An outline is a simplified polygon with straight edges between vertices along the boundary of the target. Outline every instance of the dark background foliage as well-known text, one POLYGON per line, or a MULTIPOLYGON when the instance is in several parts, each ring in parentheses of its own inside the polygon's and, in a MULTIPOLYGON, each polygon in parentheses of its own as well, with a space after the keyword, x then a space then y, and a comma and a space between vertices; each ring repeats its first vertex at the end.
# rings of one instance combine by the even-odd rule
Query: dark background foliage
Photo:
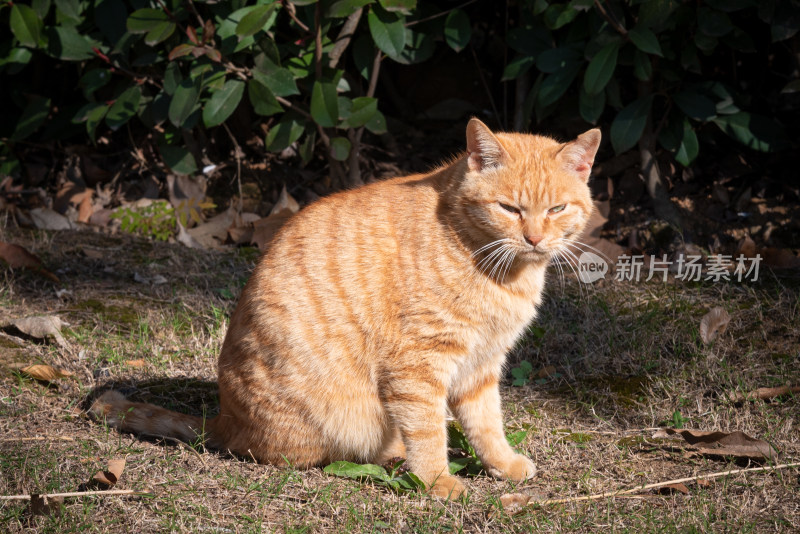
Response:
MULTIPOLYGON (((159 174, 196 174, 221 162, 270 161, 278 154, 293 168, 314 170, 294 181, 315 182, 320 193, 360 184, 374 175, 373 158, 411 158, 393 136, 410 125, 423 125, 442 158, 458 148, 429 133, 477 115, 496 128, 541 131, 567 137, 598 124, 610 141, 608 155, 634 153, 657 215, 679 227, 685 225, 669 199, 669 180, 704 157, 715 158, 732 152, 749 154, 779 180, 792 171, 786 163, 797 146, 800 81, 798 39, 800 3, 795 0, 718 0, 699 2, 668 0, 477 1, 355 0, 235 0, 217 3, 191 0, 30 0, 0 3, 0 48, 1 95, 4 119, 0 124, 0 173, 26 185, 51 186, 56 173, 29 172, 27 161, 66 158, 78 145, 122 163, 135 148, 141 163, 159 174)), ((264 176, 263 188, 287 181, 290 171, 264 176)))

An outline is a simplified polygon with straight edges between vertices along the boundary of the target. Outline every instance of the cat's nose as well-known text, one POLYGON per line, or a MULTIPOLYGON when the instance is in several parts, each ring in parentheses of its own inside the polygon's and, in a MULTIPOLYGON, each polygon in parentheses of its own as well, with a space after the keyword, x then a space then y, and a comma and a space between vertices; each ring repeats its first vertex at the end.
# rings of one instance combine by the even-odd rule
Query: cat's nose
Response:
POLYGON ((539 235, 535 235, 531 236, 525 236, 525 240, 531 245, 535 247, 543 240, 543 236, 539 235))

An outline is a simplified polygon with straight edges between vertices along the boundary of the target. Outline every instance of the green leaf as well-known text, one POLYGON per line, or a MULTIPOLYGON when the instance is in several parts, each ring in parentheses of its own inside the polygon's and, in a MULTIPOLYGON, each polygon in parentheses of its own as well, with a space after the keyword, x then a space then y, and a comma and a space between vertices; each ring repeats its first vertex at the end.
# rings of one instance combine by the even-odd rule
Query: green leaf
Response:
POLYGON ((130 120, 138 111, 142 93, 140 86, 134 85, 123 92, 115 101, 111 106, 105 117, 106 124, 113 130, 116 130, 130 120))
POLYGON ((368 130, 374 134, 379 135, 383 134, 387 132, 387 127, 386 120, 384 116, 380 111, 376 111, 376 113, 372 117, 366 124, 365 126, 368 130))
POLYGON ((470 445, 459 424, 455 422, 451 422, 448 426, 448 447, 453 448, 458 448, 474 455, 474 450, 471 445, 470 445))
POLYGON ((56 13, 57 14, 56 21, 58 24, 66 26, 74 26, 78 24, 82 21, 82 8, 80 0, 54 0, 57 8, 56 13))
POLYGON ((32 96, 22 113, 11 136, 11 140, 18 141, 23 140, 35 132, 46 120, 50 112, 51 99, 40 96, 32 96))
POLYGON ((36 12, 38 16, 42 19, 46 17, 50 9, 51 5, 51 0, 32 0, 31 6, 36 12))
POLYGON ((673 102, 689 117, 701 121, 707 121, 712 119, 717 115, 715 103, 705 96, 691 89, 686 89, 672 96, 673 102))
POLYGON ((404 23, 404 17, 388 12, 380 7, 375 5, 370 10, 368 17, 368 24, 371 35, 378 48, 389 56, 393 58, 399 57, 405 47, 406 41, 406 33, 404 23))
POLYGON ((560 99, 570 86, 580 70, 581 66, 580 63, 569 63, 556 72, 547 76, 541 83, 537 96, 537 105, 543 108, 555 103, 560 99))
POLYGON ((613 121, 610 128, 610 134, 612 145, 617 154, 624 152, 636 145, 640 138, 644 130, 649 112, 652 104, 653 96, 649 95, 638 99, 622 109, 617 115, 613 121))
POLYGON ((527 430, 524 430, 512 433, 506 435, 506 439, 509 444, 513 447, 515 447, 521 443, 527 436, 527 430))
POLYGON ((786 84, 781 91, 781 94, 789 94, 793 93, 800 92, 800 79, 796 79, 786 84))
POLYGON ((713 37, 720 37, 732 31, 734 27, 728 15, 725 13, 705 7, 700 7, 697 11, 697 21, 698 27, 705 35, 713 37))
POLYGON ((339 116, 338 103, 336 87, 333 83, 316 81, 313 86, 312 91, 310 107, 310 111, 313 118, 320 126, 327 127, 332 127, 336 125, 339 116))
POLYGON ((143 8, 133 12, 127 19, 126 26, 129 32, 135 34, 145 33, 145 43, 152 46, 165 40, 172 35, 176 27, 163 10, 150 8, 143 8))
POLYGON ((552 37, 550 31, 542 27, 523 27, 510 29, 506 38, 508 46, 517 52, 524 56, 538 57, 543 52, 553 47, 551 43, 552 37))
POLYGON ((164 73, 164 91, 172 97, 183 79, 183 76, 180 70, 180 67, 177 62, 170 62, 167 66, 164 73))
POLYGON ((463 458, 456 458, 449 461, 448 468, 450 474, 454 475, 475 463, 475 458, 471 457, 465 457, 463 458))
POLYGON ((342 161, 346 160, 350 154, 351 146, 351 142, 347 138, 339 136, 331 139, 330 154, 335 160, 342 161))
POLYGON ((92 45, 86 36, 80 35, 75 27, 71 26, 56 26, 50 34, 51 36, 48 40, 48 50, 53 56, 62 60, 80 61, 92 58, 95 56, 92 45))
POLYGON ((628 36, 637 48, 643 52, 663 57, 663 54, 658 39, 652 30, 644 26, 638 26, 628 31, 628 36))
POLYGON ((358 464, 346 461, 336 461, 323 468, 323 471, 328 474, 355 479, 370 478, 375 478, 386 481, 389 480, 388 474, 384 468, 378 465, 370 464, 358 464))
POLYGON ((592 124, 596 124, 605 108, 606 99, 605 92, 602 92, 595 95, 590 95, 581 87, 579 98, 579 111, 582 118, 586 121, 592 124))
POLYGON ((346 18, 359 9, 374 2, 374 0, 337 0, 330 5, 326 12, 326 16, 334 18, 346 18))
POLYGON ((573 48, 569 47, 557 47, 559 48, 548 49, 537 56, 536 61, 537 68, 542 72, 549 73, 555 73, 569 65, 581 62, 583 57, 573 48))
POLYGON ((444 32, 445 41, 454 51, 459 52, 467 46, 471 37, 471 23, 466 13, 460 9, 453 9, 445 19, 444 32))
POLYGON ((519 55, 506 65, 501 78, 501 82, 512 80, 517 78, 529 70, 535 63, 535 56, 525 56, 519 55))
POLYGON ((248 96, 255 112, 260 115, 267 116, 282 112, 283 109, 269 88, 257 80, 252 78, 247 84, 248 92, 248 96))
POLYGON ((90 107, 85 114, 85 123, 87 132, 93 143, 96 139, 96 128, 104 118, 110 107, 106 104, 98 103, 90 103, 86 105, 90 107))
POLYGON ((30 49, 23 47, 15 47, 4 57, 0 57, 0 69, 5 68, 7 74, 16 74, 29 63, 34 53, 30 49))
POLYGON ((185 79, 179 84, 174 93, 169 107, 168 116, 171 123, 178 128, 183 127, 188 118, 199 108, 199 99, 201 88, 201 83, 199 77, 197 80, 185 79))
POLYGON ((417 0, 378 0, 383 8, 388 11, 399 11, 405 13, 409 13, 416 8, 417 4, 417 0))
POLYGON ((303 118, 297 114, 292 112, 287 112, 281 118, 279 122, 271 127, 266 137, 266 146, 269 151, 274 152, 279 152, 283 150, 299 139, 304 130, 304 125, 303 118))
POLYGON ((635 50, 634 57, 634 74, 636 78, 642 81, 646 81, 652 79, 652 64, 648 55, 640 50, 635 50))
POLYGON ((688 120, 684 120, 684 124, 683 137, 678 150, 675 155, 676 161, 685 167, 687 167, 692 163, 699 153, 699 143, 697 137, 688 120))
POLYGON ((718 116, 712 120, 724 132, 731 137, 750 148, 764 152, 771 152, 788 147, 788 139, 784 127, 770 118, 756 114, 745 112, 739 112, 734 114, 718 116))
POLYGON ((126 24, 127 30, 131 33, 137 34, 150 32, 160 27, 165 23, 169 23, 169 18, 163 10, 151 8, 143 8, 135 11, 129 15, 126 24))
POLYGON ((274 20, 273 15, 276 8, 279 4, 277 1, 272 3, 259 5, 246 8, 247 10, 241 18, 235 29, 236 35, 242 38, 251 36, 262 30, 267 31, 274 20))
POLYGON ((203 111, 203 120, 206 127, 212 127, 223 123, 234 111, 238 105, 244 92, 245 84, 242 80, 227 80, 221 90, 216 91, 205 105, 203 111))
POLYGON ((311 160, 313 156, 316 142, 316 132, 311 130, 306 136, 303 142, 300 146, 299 150, 299 154, 304 165, 307 165, 311 160))
POLYGON ((378 102, 376 98, 364 97, 358 97, 352 100, 352 105, 349 115, 341 126, 348 128, 357 128, 366 125, 373 117, 377 111, 377 106, 378 102))
POLYGON ((616 68, 619 49, 619 42, 615 41, 606 45, 596 53, 590 62, 585 72, 583 88, 588 94, 595 95, 602 92, 613 74, 616 68))
POLYGON ((189 175, 194 173, 198 170, 195 159, 191 152, 185 147, 170 145, 160 145, 159 147, 162 158, 165 164, 174 172, 178 174, 189 175))
POLYGON ((275 96, 285 97, 300 94, 293 75, 289 69, 277 66, 271 63, 263 66, 267 68, 254 68, 252 71, 254 78, 270 89, 275 96))
POLYGON ((579 11, 565 4, 551 4, 544 12, 544 19, 546 26, 552 30, 558 29, 572 22, 579 13, 579 11))
POLYGON ((103 87, 111 80, 112 74, 108 68, 95 68, 84 73, 79 82, 79 85, 82 89, 83 94, 85 99, 90 100, 95 91, 103 87))
POLYGON ((40 45, 42 37, 43 22, 34 9, 29 6, 14 2, 9 19, 11 30, 15 36, 23 46, 34 48, 40 45))

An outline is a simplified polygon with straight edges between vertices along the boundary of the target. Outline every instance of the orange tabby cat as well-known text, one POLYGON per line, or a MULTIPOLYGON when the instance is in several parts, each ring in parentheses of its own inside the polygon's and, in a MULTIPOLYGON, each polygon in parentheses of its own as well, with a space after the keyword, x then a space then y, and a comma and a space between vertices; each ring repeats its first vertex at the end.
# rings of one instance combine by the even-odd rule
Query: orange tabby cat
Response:
POLYGON ((410 468, 439 496, 459 496, 465 489, 461 481, 448 473, 446 417, 450 408, 490 475, 520 481, 536 475, 534 462, 512 450, 504 436, 498 385, 507 353, 535 316, 540 301, 548 263, 580 234, 593 208, 587 183, 601 136, 596 128, 563 145, 543 136, 491 132, 481 121, 472 118, 467 127, 467 152, 455 161, 428 174, 391 179, 327 197, 298 212, 279 232, 243 291, 225 339, 219 361, 220 415, 208 421, 150 405, 130 402, 117 392, 107 392, 97 400, 91 412, 123 430, 192 440, 203 434, 211 446, 254 457, 261 462, 309 467, 340 460, 380 463, 397 456, 406 457, 410 468))

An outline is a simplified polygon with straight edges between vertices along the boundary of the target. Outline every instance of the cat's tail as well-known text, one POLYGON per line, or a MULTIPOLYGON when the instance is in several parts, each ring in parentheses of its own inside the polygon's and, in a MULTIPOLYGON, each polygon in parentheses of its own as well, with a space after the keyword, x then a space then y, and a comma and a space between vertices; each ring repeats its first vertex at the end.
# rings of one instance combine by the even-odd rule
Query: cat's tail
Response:
POLYGON ((104 393, 94 401, 88 412, 99 421, 105 421, 108 425, 121 430, 156 437, 176 438, 187 443, 192 443, 209 438, 210 420, 200 417, 183 414, 150 404, 133 402, 127 400, 121 393, 112 390, 104 393))

